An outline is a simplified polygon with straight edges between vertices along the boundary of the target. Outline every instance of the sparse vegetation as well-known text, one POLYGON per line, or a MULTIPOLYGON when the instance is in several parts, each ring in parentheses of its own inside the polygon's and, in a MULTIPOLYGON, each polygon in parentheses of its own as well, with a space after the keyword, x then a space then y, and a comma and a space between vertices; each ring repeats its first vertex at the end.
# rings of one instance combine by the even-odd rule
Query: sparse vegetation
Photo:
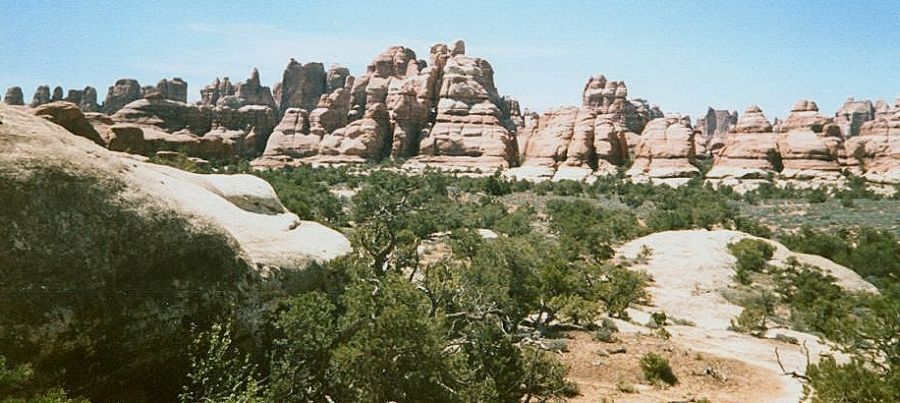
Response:
MULTIPOLYGON (((168 360, 171 378, 163 386, 186 401, 493 401, 554 400, 576 393, 554 351, 566 349, 561 333, 575 328, 591 332, 595 341, 617 342, 617 330, 611 318, 595 324, 600 316, 626 318, 629 305, 646 301, 647 276, 612 262, 614 247, 654 231, 697 228, 733 228, 767 238, 778 238, 793 250, 820 254, 852 268, 886 289, 896 282, 900 257, 896 236, 888 231, 864 228, 830 233, 806 228, 794 233, 775 233, 743 212, 788 195, 799 203, 825 198, 818 206, 833 206, 839 196, 855 202, 854 212, 880 200, 858 184, 843 192, 766 188, 741 196, 726 187, 714 188, 696 179, 679 188, 631 183, 616 177, 602 178, 590 185, 571 181, 532 183, 508 180, 499 175, 468 179, 429 171, 417 177, 376 169, 361 175, 349 168, 302 168, 252 173, 269 180, 287 207, 305 219, 320 221, 349 235, 355 249, 351 255, 310 269, 312 281, 280 292, 261 303, 253 333, 231 310, 191 319, 176 331, 187 359, 168 360), (497 237, 484 238, 478 229, 491 229, 497 237)), ((746 309, 733 322, 734 329, 760 335, 773 322, 812 332, 854 348, 855 362, 843 365, 824 363, 810 369, 809 376, 822 396, 845 387, 839 374, 880 376, 888 383, 865 386, 885 396, 896 376, 871 354, 873 347, 889 342, 872 321, 867 340, 853 336, 852 327, 891 315, 874 307, 884 300, 846 294, 819 270, 794 262, 779 270, 767 265, 775 249, 765 241, 744 238, 728 247, 736 259, 735 274, 751 296, 741 302, 746 309), (768 274, 776 291, 766 294, 754 278, 768 274)), ((20 183, 6 181, 0 190, 1 214, 22 222, 16 233, 0 233, 1 245, 14 245, 23 228, 51 228, 26 221, 8 206, 27 206, 20 183)), ((79 381, 47 371, 46 362, 33 362, 33 376, 13 397, 40 395, 56 385, 70 386, 79 381)), ((673 385, 679 381, 664 357, 647 353, 639 362, 647 382, 673 385)), ((657 313, 651 319, 659 337, 667 338, 666 323, 691 326, 689 322, 657 313)), ((27 201, 47 211, 64 211, 72 197, 53 199, 27 201)), ((216 248, 221 238, 184 238, 159 240, 216 248)), ((114 185, 83 202, 109 209, 102 201, 117 200, 114 185)), ((241 262, 220 260, 215 275, 242 272, 221 270, 241 262)), ((174 232, 179 222, 160 218, 159 229, 174 232)), ((636 260, 647 261, 653 254, 652 248, 641 248, 636 260)), ((18 369, 30 359, 27 354, 13 356, 18 369)), ((48 195, 80 193, 78 189, 57 189, 48 195)), ((621 392, 633 394, 634 385, 622 383, 621 392)), ((27 186, 54 183, 46 176, 27 186)), ((242 167, 214 168, 234 172, 248 172, 242 167)), ((158 227, 142 224, 143 235, 158 227)), ((89 390, 86 394, 103 398, 107 395, 89 390)), ((60 264, 73 258, 60 255, 60 264)))
POLYGON ((675 385, 678 381, 669 364, 668 360, 654 353, 648 353, 640 358, 640 366, 645 378, 648 382, 656 384, 663 383, 669 385, 675 385))

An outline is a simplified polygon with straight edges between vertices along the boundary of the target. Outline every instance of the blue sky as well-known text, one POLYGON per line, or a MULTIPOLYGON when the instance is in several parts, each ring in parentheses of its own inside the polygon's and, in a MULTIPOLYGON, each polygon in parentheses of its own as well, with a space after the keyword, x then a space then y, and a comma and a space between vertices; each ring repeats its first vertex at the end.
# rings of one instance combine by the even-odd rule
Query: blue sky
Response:
POLYGON ((489 1, 395 2, 379 1, 345 2, 115 1, 44 1, 0 0, 0 92, 13 85, 22 86, 29 101, 37 84, 70 88, 97 87, 101 97, 117 78, 132 77, 149 86, 164 77, 181 77, 188 81, 191 100, 199 97, 198 89, 220 75, 243 81, 256 66, 266 86, 277 82, 290 57, 306 62, 341 63, 358 76, 375 55, 394 43, 410 47, 426 60, 430 44, 465 39, 468 54, 489 59, 495 70, 495 80, 501 92, 522 100, 522 106, 540 111, 553 106, 580 103, 580 93, 589 75, 601 73, 629 84, 629 97, 643 97, 667 111, 699 115, 709 106, 742 110, 749 104, 759 104, 770 118, 784 115, 798 98, 814 99, 823 111, 831 115, 847 96, 865 99, 900 97, 900 1, 606 1, 489 1))

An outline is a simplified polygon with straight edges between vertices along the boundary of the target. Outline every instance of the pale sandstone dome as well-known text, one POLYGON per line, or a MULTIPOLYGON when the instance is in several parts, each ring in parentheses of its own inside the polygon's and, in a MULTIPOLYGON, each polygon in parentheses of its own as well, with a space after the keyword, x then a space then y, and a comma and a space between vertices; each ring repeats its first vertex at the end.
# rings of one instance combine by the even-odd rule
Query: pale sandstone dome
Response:
POLYGON ((637 179, 655 179, 692 177, 699 173, 699 169, 693 165, 694 155, 693 133, 689 120, 678 116, 654 119, 645 128, 635 149, 635 159, 633 164, 627 172, 628 176, 637 179))
POLYGON ((27 167, 42 166, 57 166, 77 175, 90 175, 121 180, 125 185, 125 197, 145 205, 151 205, 173 210, 199 228, 209 228, 226 235, 235 241, 239 249, 237 253, 258 269, 273 267, 304 269, 311 261, 324 261, 350 252, 350 243, 343 235, 320 224, 301 220, 283 207, 270 185, 261 179, 248 175, 202 175, 189 173, 170 167, 143 162, 135 157, 109 151, 48 121, 9 107, 0 106, 0 144, 6 152, 0 154, 0 169, 28 175, 27 167))
POLYGON ((792 111, 780 126, 777 142, 784 169, 781 173, 786 177, 799 179, 821 177, 830 177, 841 170, 840 160, 844 154, 843 145, 844 138, 839 127, 828 118, 819 113, 817 105, 813 101, 801 100, 794 105, 792 111))
POLYGON ((713 178, 761 179, 778 170, 773 161, 779 158, 776 137, 773 128, 758 106, 753 105, 747 108, 737 121, 735 125, 723 139, 723 145, 713 160, 713 166, 706 177, 713 178))

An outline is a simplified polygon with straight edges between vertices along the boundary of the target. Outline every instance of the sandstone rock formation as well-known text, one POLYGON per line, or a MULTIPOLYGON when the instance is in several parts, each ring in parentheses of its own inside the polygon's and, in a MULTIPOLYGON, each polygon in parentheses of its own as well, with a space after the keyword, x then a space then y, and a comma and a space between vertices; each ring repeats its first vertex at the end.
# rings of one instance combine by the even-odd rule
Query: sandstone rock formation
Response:
POLYGON ((7 90, 3 99, 3 103, 7 105, 11 105, 20 106, 24 105, 24 95, 22 89, 19 87, 15 86, 7 89, 7 90))
POLYGON ((361 162, 383 158, 386 154, 391 132, 390 117, 384 104, 380 103, 368 104, 366 112, 363 118, 352 122, 346 126, 322 137, 319 150, 320 154, 327 160, 340 163, 349 162, 361 162))
MULTIPOLYGON (((62 100, 76 105, 84 112, 96 112, 100 110, 100 107, 97 103, 97 93, 95 88, 89 86, 82 89, 84 90, 72 89, 68 90, 66 97, 62 100)), ((40 87, 37 91, 41 91, 40 87)), ((34 95, 37 97, 37 93, 34 95)))
POLYGON ((710 107, 704 117, 698 118, 694 127, 696 132, 695 141, 698 157, 715 156, 724 145, 724 138, 729 131, 738 122, 738 115, 737 111, 717 110, 710 107))
POLYGON ((100 112, 100 106, 97 102, 98 96, 97 92, 95 88, 87 85, 83 91, 82 99, 79 105, 83 112, 100 112))
POLYGON ((52 95, 50 99, 51 102, 62 101, 63 99, 63 88, 58 86, 55 86, 53 90, 52 95))
POLYGON ((846 138, 853 137, 859 135, 860 127, 866 122, 875 119, 875 108, 871 101, 857 101, 853 98, 848 98, 836 113, 835 123, 840 127, 846 138))
POLYGON ((278 105, 282 113, 288 109, 296 107, 310 111, 316 108, 319 99, 326 89, 326 80, 327 76, 323 64, 314 62, 302 64, 294 59, 291 59, 284 72, 283 78, 280 84, 280 93, 278 105))
POLYGON ((516 163, 517 150, 516 141, 508 116, 502 114, 502 100, 494 84, 492 67, 486 60, 465 55, 465 44, 459 40, 451 50, 446 44, 433 45, 431 51, 431 70, 422 72, 424 82, 433 77, 438 89, 435 95, 437 114, 432 128, 419 142, 419 156, 415 158, 418 163, 491 169, 508 167, 516 163))
POLYGON ((335 86, 339 81, 344 83, 344 87, 336 88, 331 92, 322 95, 316 109, 312 111, 309 115, 310 132, 320 137, 320 138, 326 134, 331 133, 347 124, 351 103, 351 89, 354 83, 354 79, 351 75, 335 81, 335 86))
POLYGON ((577 107, 560 107, 548 110, 538 121, 532 135, 525 139, 523 166, 540 166, 550 168, 554 168, 560 163, 566 160, 569 145, 574 135, 576 120, 581 109, 577 107))
POLYGON ((679 178, 692 177, 699 173, 699 169, 693 165, 695 155, 694 154, 693 132, 689 119, 674 116, 672 117, 658 118, 647 124, 635 149, 635 159, 631 168, 627 171, 627 175, 637 180, 679 178))
MULTIPOLYGON (((75 138, 64 128, 53 124, 41 124, 41 120, 11 109, 0 107, 3 119, 1 141, 5 149, 15 149, 16 153, 4 153, 4 167, 11 160, 67 164, 68 169, 119 176, 127 185, 130 192, 139 193, 162 205, 173 208, 206 225, 212 223, 237 241, 243 255, 261 266, 303 269, 309 261, 328 259, 349 252, 349 244, 342 235, 316 223, 301 221, 282 206, 271 186, 261 179, 248 175, 200 175, 119 156, 86 141, 75 138), (315 239, 317 242, 307 242, 302 239, 315 239)), ((49 113, 54 110, 81 111, 72 104, 52 103, 39 108, 49 113)), ((27 169, 27 165, 21 165, 16 169, 27 169)))
POLYGON ((252 334, 262 299, 256 294, 259 289, 272 290, 279 282, 268 282, 278 271, 302 275, 311 262, 327 260, 351 252, 349 241, 341 234, 317 223, 302 220, 284 208, 269 183, 251 175, 197 175, 109 151, 54 124, 0 104, 0 183, 7 199, 23 202, 0 212, 4 230, 0 258, 5 275, 24 290, 35 290, 0 303, 0 342, 6 355, 28 358, 43 373, 59 373, 65 385, 103 401, 176 401, 178 390, 160 391, 160 385, 178 385, 187 367, 192 325, 213 319, 233 320, 252 334), (121 298, 125 289, 139 298, 121 298), (126 360, 103 352, 125 353, 126 360), (77 293, 57 290, 86 290, 77 293))
POLYGON ((331 93, 346 86, 346 79, 351 76, 350 70, 346 67, 335 64, 333 64, 326 74, 326 92, 331 93))
POLYGON ((754 105, 747 108, 734 125, 722 139, 722 145, 713 157, 713 168, 705 175, 709 178, 761 179, 782 169, 777 147, 777 139, 772 126, 759 107, 754 105))
POLYGON ((36 90, 31 101, 30 106, 33 108, 50 102, 51 95, 49 86, 45 85, 40 85, 36 90))
POLYGON ((403 158, 411 157, 417 152, 421 135, 429 121, 429 111, 434 101, 437 72, 432 68, 423 68, 425 63, 417 60, 414 50, 401 46, 393 46, 377 56, 367 67, 367 72, 354 82, 351 88, 352 103, 349 119, 354 120, 360 118, 377 103, 383 104, 388 109, 391 119, 391 136, 388 148, 392 157, 403 158))
POLYGON ((231 83, 228 77, 224 77, 221 81, 218 77, 212 84, 200 89, 201 97, 200 101, 197 103, 200 105, 215 106, 219 100, 221 98, 235 94, 235 87, 231 83))
POLYGON ((325 74, 320 64, 314 63, 303 65, 293 60, 285 72, 285 79, 277 89, 285 115, 280 126, 291 129, 278 131, 271 138, 263 157, 254 162, 254 166, 271 166, 281 164, 305 162, 348 163, 385 158, 414 158, 413 166, 440 164, 494 168, 507 165, 516 160, 515 141, 509 132, 516 129, 510 116, 514 108, 519 115, 518 105, 500 97, 493 83, 492 69, 486 61, 465 57, 464 44, 460 43, 451 48, 445 45, 435 45, 431 57, 432 65, 417 59, 413 50, 400 46, 395 46, 378 55, 358 79, 354 79, 346 68, 334 66, 325 74), (308 106, 309 94, 319 94, 314 110, 308 106), (299 107, 288 116, 287 111, 299 107))
POLYGON ((227 79, 223 81, 218 80, 212 85, 201 90, 202 99, 199 105, 190 105, 169 98, 179 94, 181 86, 178 82, 161 85, 143 99, 130 103, 111 117, 117 124, 134 126, 142 130, 143 135, 139 138, 133 128, 124 129, 120 127, 112 127, 110 147, 115 150, 129 150, 147 155, 160 151, 181 151, 191 156, 207 159, 226 160, 238 157, 252 157, 262 151, 276 123, 274 100, 268 88, 260 85, 258 72, 254 69, 247 81, 233 87, 227 79), (173 93, 169 86, 176 89, 173 93))
POLYGON ((234 95, 241 100, 242 105, 259 105, 268 107, 277 112, 278 108, 272 93, 269 87, 263 86, 262 87, 258 70, 254 68, 249 79, 236 85, 234 95))
POLYGON ((900 98, 893 108, 888 108, 883 102, 874 119, 863 123, 859 130, 859 134, 848 139, 845 144, 847 160, 850 165, 862 172, 865 178, 872 182, 890 184, 900 184, 900 98))
POLYGON ((163 79, 158 82, 155 87, 152 87, 147 91, 142 92, 144 97, 150 96, 153 94, 157 94, 163 98, 184 103, 187 103, 188 84, 180 78, 176 78, 170 79, 163 79))
POLYGON ((796 103, 788 117, 779 125, 777 144, 784 168, 781 174, 790 179, 807 179, 819 177, 833 177, 841 170, 840 161, 844 154, 843 145, 843 135, 839 127, 831 122, 832 120, 820 114, 816 102, 801 100, 796 103))
POLYGON ((115 113, 127 104, 142 98, 142 93, 140 85, 137 80, 131 79, 119 79, 114 85, 109 87, 107 95, 103 105, 102 112, 111 115, 115 113))
POLYGON ((629 141, 632 148, 639 137, 638 132, 642 131, 649 120, 662 116, 660 110, 639 99, 629 101, 627 87, 623 81, 611 81, 602 75, 589 78, 582 93, 583 102, 581 107, 554 108, 541 116, 537 124, 525 127, 526 134, 519 138, 526 144, 520 146, 523 157, 522 167, 512 174, 519 177, 544 176, 551 172, 555 179, 580 179, 594 170, 599 174, 613 174, 619 166, 629 159, 629 141))
POLYGON ((89 122, 79 107, 73 103, 64 101, 56 101, 39 106, 31 111, 33 114, 61 126, 73 134, 88 139, 101 146, 106 146, 105 142, 100 135, 89 122))
POLYGON ((273 167, 283 164, 289 164, 294 159, 310 157, 318 154, 319 144, 322 136, 310 134, 310 126, 308 112, 299 108, 289 108, 285 112, 281 120, 270 136, 261 159, 253 162, 258 166, 263 166, 267 163, 272 163, 273 167))

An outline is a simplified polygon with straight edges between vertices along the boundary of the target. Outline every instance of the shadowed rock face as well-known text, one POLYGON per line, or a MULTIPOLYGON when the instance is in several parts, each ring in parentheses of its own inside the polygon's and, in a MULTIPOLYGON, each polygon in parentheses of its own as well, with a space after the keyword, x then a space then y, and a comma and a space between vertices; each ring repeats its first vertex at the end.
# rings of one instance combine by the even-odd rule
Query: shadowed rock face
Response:
POLYGON ((776 137, 772 126, 759 107, 754 105, 747 108, 727 134, 722 138, 722 145, 718 152, 713 156, 713 167, 706 176, 710 178, 724 178, 751 179, 762 178, 781 169, 777 146, 776 137))
POLYGON ((3 103, 7 105, 21 106, 24 105, 24 95, 20 87, 11 87, 7 89, 7 90, 3 99, 3 103))
POLYGON ((721 110, 717 110, 710 107, 704 117, 698 118, 694 127, 697 134, 695 140, 698 156, 715 156, 724 145, 724 137, 738 121, 738 113, 735 111, 721 110))
POLYGON ((299 108, 311 111, 316 108, 319 99, 326 90, 326 74, 324 67, 321 63, 312 63, 302 64, 293 59, 291 59, 283 74, 283 78, 280 84, 280 101, 278 105, 282 113, 289 108, 299 108))
POLYGON ((86 138, 101 146, 106 146, 105 142, 100 135, 90 123, 81 110, 76 104, 64 101, 58 101, 42 105, 32 110, 32 114, 46 119, 64 128, 75 135, 86 138))
POLYGON ((102 111, 110 116, 129 103, 137 100, 142 97, 142 91, 140 85, 137 80, 131 79, 119 79, 113 86, 109 87, 107 95, 103 105, 102 111))
POLYGON ((33 97, 30 107, 36 107, 50 102, 51 93, 49 86, 45 85, 40 85, 36 90, 33 97))
POLYGON ((155 87, 149 88, 142 96, 147 97, 159 96, 171 100, 186 103, 187 101, 188 84, 180 78, 176 78, 172 79, 163 79, 158 82, 155 87))

